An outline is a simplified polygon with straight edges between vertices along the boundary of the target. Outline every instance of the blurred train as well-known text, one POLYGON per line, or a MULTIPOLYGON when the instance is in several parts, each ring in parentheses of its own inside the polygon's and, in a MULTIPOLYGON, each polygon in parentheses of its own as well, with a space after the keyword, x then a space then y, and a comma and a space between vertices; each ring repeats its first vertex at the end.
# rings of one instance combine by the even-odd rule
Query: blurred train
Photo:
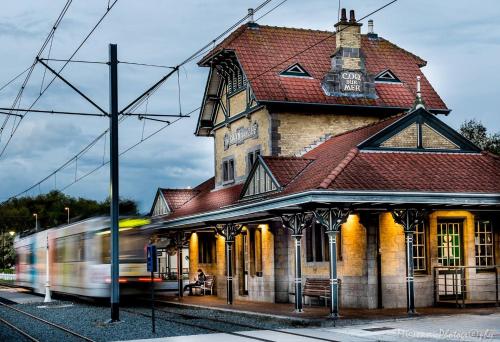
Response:
MULTIPOLYGON (((49 278, 51 291, 91 297, 110 297, 110 222, 109 217, 97 217, 46 230, 21 238, 17 237, 14 242, 16 254, 16 281, 18 285, 31 288, 35 293, 45 293, 46 273, 46 250, 48 242, 49 254, 49 278)), ((151 230, 147 233, 149 220, 142 218, 128 218, 119 220, 120 288, 120 294, 134 294, 146 288, 151 281, 146 265, 146 248, 150 238, 151 230)))

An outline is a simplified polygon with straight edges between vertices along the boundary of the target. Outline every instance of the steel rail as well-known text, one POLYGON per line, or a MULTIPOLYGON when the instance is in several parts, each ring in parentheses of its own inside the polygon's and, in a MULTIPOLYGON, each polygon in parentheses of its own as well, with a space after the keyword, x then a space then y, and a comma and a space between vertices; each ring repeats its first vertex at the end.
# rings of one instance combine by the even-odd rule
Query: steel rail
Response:
MULTIPOLYGON (((277 329, 263 329, 260 327, 242 323, 232 322, 225 321, 220 319, 212 318, 204 316, 200 318, 209 320, 219 323, 228 323, 239 326, 259 330, 265 330, 297 336, 306 338, 310 338, 323 341, 332 342, 338 342, 340 341, 320 337, 316 337, 303 334, 286 331, 284 331, 277 329)), ((157 312, 158 311, 185 316, 193 318, 199 318, 201 317, 193 315, 182 313, 182 314, 167 310, 157 308, 157 312)), ((165 304, 167 303, 158 299, 157 303, 161 303, 165 304)))
POLYGON ((15 308, 10 305, 5 304, 0 302, 0 306, 1 305, 15 311, 20 313, 37 320, 46 324, 52 326, 72 335, 82 339, 86 341, 92 342, 96 342, 95 341, 91 339, 73 331, 69 329, 57 324, 46 320, 19 309, 15 308))
POLYGON ((1 322, 6 325, 13 329, 31 341, 36 342, 40 342, 40 341, 27 333, 9 322, 2 318, 0 318, 0 322, 1 322))
MULTIPOLYGON (((235 332, 229 332, 222 329, 200 325, 170 318, 158 316, 156 318, 166 321, 175 323, 188 326, 206 330, 219 333, 223 333, 231 335, 259 341, 266 342, 275 342, 272 340, 266 339, 247 335, 235 332)), ((144 313, 122 308, 121 310, 130 313, 146 317, 152 317, 151 315, 144 313)), ((185 314, 176 314, 180 316, 185 314)), ((201 317, 195 317, 199 319, 201 317)), ((162 311, 164 310, 159 310, 162 311)), ((184 315, 187 316, 189 315, 184 315)))

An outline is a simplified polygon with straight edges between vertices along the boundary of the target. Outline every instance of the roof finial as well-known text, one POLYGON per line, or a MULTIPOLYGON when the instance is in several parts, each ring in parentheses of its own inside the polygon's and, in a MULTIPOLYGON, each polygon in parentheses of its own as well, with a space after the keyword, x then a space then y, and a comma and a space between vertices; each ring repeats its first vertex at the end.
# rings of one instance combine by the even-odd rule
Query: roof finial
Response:
POLYGON ((421 108, 426 109, 425 103, 422 97, 421 92, 421 81, 420 83, 421 77, 419 76, 416 77, 417 81, 417 87, 416 98, 415 102, 413 106, 413 110, 415 110, 421 108))

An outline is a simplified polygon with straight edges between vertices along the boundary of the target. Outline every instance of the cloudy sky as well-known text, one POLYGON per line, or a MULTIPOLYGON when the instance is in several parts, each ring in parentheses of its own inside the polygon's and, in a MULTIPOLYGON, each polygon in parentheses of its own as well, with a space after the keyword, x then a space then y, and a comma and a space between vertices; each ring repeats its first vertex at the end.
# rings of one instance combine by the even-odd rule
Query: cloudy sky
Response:
MULTIPOLYGON (((498 100, 499 96, 500 6, 496 0, 476 2, 457 0, 401 0, 372 16, 377 34, 428 60, 424 72, 452 111, 444 120, 457 129, 466 118, 478 118, 493 131, 500 131, 498 100)), ((107 61, 109 42, 118 44, 119 61, 165 65, 176 65, 246 14, 247 8, 257 6, 262 1, 250 0, 173 1, 159 0, 118 0, 117 4, 75 58, 80 60, 107 61)), ((213 175, 213 146, 211 138, 197 138, 193 135, 197 116, 196 111, 191 118, 182 120, 167 128, 124 155, 121 160, 121 195, 139 201, 142 211, 149 211, 157 187, 191 187, 213 175)), ((0 201, 24 190, 49 174, 73 156, 107 128, 107 119, 39 114, 32 113, 23 120, 0 161, 0 201)), ((1 51, 0 86, 29 66, 66 0, 25 0, 21 1, 2 1, 0 16, 0 39, 1 51)), ((148 113, 186 113, 200 105, 208 71, 190 63, 179 72, 181 107, 176 76, 170 79, 147 103, 148 113)), ((54 37, 51 56, 60 60, 68 57, 107 8, 107 0, 74 0, 54 37)), ((261 20, 261 24, 331 30, 337 18, 337 2, 329 0, 300 1, 289 0, 261 20)), ((73 63, 64 70, 63 75, 77 85, 103 108, 108 108, 108 71, 106 65, 73 63)), ((64 187, 107 160, 106 145, 103 137, 80 159, 29 193, 33 195, 64 187)), ((119 68, 120 108, 125 105, 166 73, 166 69, 121 64, 119 68)), ((34 108, 94 112, 93 108, 60 81, 55 81, 34 108)), ((109 174, 107 166, 64 190, 67 194, 103 200, 107 195, 109 174)), ((130 116, 120 124, 120 145, 122 151, 162 127, 162 123, 144 122, 130 116)), ((36 67, 22 98, 21 107, 28 107, 40 91, 43 77, 43 67, 36 67)), ((341 0, 342 6, 355 9, 358 18, 385 4, 388 0, 341 0)), ((10 107, 21 84, 22 78, 0 92, 0 107, 10 107)), ((7 124, 0 141, 1 151, 15 123, 12 118, 7 124)), ((259 13, 264 14, 281 0, 274 0, 259 13)), ((146 104, 136 111, 146 112, 146 104)), ((46 73, 44 84, 52 78, 46 73)), ((0 125, 6 117, 0 113, 0 125)), ((62 63, 52 62, 55 67, 62 63)))

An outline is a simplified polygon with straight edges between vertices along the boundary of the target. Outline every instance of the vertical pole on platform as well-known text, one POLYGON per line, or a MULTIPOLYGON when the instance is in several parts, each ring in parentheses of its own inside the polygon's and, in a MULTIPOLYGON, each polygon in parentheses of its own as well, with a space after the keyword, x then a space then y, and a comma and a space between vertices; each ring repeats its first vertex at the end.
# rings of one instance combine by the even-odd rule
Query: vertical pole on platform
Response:
POLYGON ((183 281, 182 276, 183 278, 182 265, 182 245, 180 241, 178 241, 177 252, 177 267, 178 287, 178 294, 179 298, 183 297, 183 281))
POLYGON ((339 315, 338 294, 338 289, 337 266, 337 231, 328 231, 327 233, 329 240, 330 266, 330 296, 331 300, 330 309, 330 317, 337 319, 339 315))
POLYGON ((232 252, 233 240, 226 238, 226 252, 227 280, 227 303, 230 305, 234 304, 233 303, 233 288, 232 257, 232 252))
MULTIPOLYGON (((415 314, 414 289, 414 276, 413 253, 413 232, 409 229, 405 229, 406 251, 406 264, 407 286, 407 310, 409 314, 415 314)), ((410 215, 407 211, 406 217, 407 223, 406 227, 411 227, 410 215)))
POLYGON ((301 243, 302 235, 292 235, 295 240, 295 312, 303 312, 302 293, 302 285, 301 262, 301 243))
POLYGON ((109 44, 109 50, 110 92, 110 182, 110 200, 111 206, 110 210, 111 224, 111 322, 119 321, 119 221, 119 167, 118 163, 119 159, 118 152, 118 71, 117 44, 109 44))

